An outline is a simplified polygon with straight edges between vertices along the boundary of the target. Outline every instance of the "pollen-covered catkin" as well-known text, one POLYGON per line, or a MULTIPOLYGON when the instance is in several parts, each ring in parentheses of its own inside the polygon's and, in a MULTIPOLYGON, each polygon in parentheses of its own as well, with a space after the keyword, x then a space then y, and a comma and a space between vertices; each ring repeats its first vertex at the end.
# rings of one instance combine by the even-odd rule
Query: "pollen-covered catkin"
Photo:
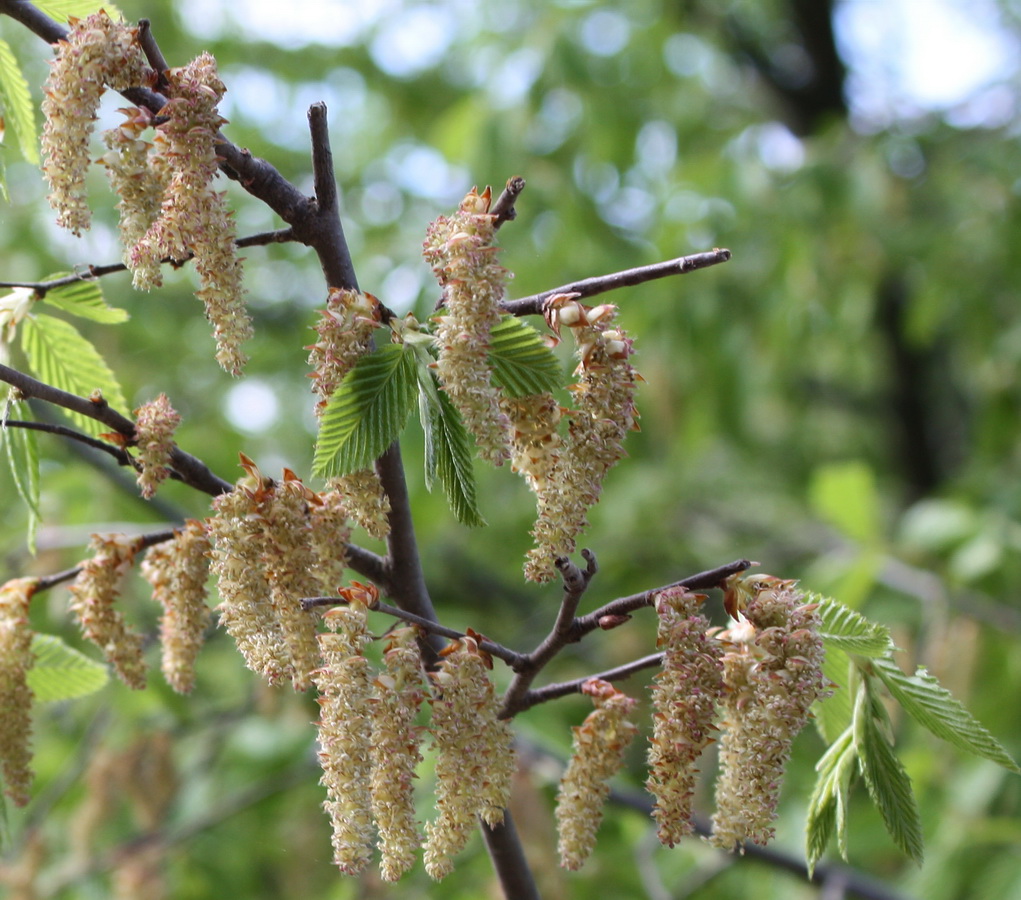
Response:
POLYGON ((216 359, 225 371, 238 375, 247 359, 239 347, 252 335, 252 323, 245 308, 242 268, 235 251, 235 223, 222 194, 212 190, 211 183, 219 168, 215 147, 220 126, 225 122, 216 109, 226 89, 218 74, 214 57, 204 52, 186 66, 167 70, 170 99, 160 112, 167 119, 159 125, 162 153, 169 172, 159 214, 129 254, 135 288, 148 290, 161 284, 160 261, 167 258, 181 262, 193 255, 200 282, 197 297, 203 301, 207 317, 212 324, 217 347, 216 359))
POLYGON ((170 459, 174 447, 173 434, 180 422, 180 415, 174 410, 165 394, 161 393, 157 398, 136 409, 135 439, 138 447, 138 461, 141 467, 137 480, 143 498, 152 499, 159 484, 170 476, 170 459))
POLYGON ((822 674, 823 648, 815 606, 807 605, 794 583, 767 576, 755 576, 752 593, 741 618, 718 637, 726 648, 723 661, 725 721, 720 747, 720 773, 716 787, 716 806, 711 843, 729 850, 745 840, 764 845, 771 839, 781 783, 794 738, 806 723, 811 705, 826 694, 826 683, 822 674))
POLYGON ((57 223, 77 235, 90 227, 91 215, 86 199, 86 177, 91 160, 89 142, 104 89, 108 86, 120 90, 144 84, 147 67, 137 42, 137 29, 112 20, 104 10, 82 19, 69 19, 70 29, 66 38, 56 43, 57 52, 45 85, 42 109, 45 120, 41 142, 44 175, 50 186, 49 203, 57 213, 57 223))
POLYGON ((365 604, 353 597, 348 606, 331 609, 323 618, 330 632, 318 634, 322 665, 311 675, 319 693, 320 718, 317 724, 320 744, 319 759, 323 771, 321 782, 327 789, 328 798, 323 805, 331 820, 333 833, 334 864, 346 874, 358 874, 371 859, 374 831, 371 814, 372 723, 370 664, 363 654, 368 639, 365 604))
POLYGON ((122 535, 93 535, 90 547, 94 555, 81 564, 81 571, 69 588, 72 595, 70 607, 79 621, 84 637, 98 646, 121 680, 131 688, 142 689, 146 683, 146 666, 142 656, 143 637, 126 626, 123 616, 115 607, 122 580, 131 567, 141 546, 141 538, 122 535))
POLYGON ((260 673, 273 685, 291 676, 293 670, 288 649, 270 599, 270 589, 262 566, 262 553, 265 542, 264 523, 260 510, 260 496, 264 490, 263 479, 259 476, 239 483, 232 492, 218 496, 213 502, 214 514, 206 521, 211 543, 211 571, 217 580, 217 587, 221 602, 217 609, 220 623, 234 640, 249 669, 260 673))
POLYGON ((415 726, 415 720, 426 694, 421 657, 417 642, 418 629, 410 627, 396 629, 390 636, 389 645, 384 655, 384 671, 377 675, 372 703, 372 778, 371 783, 372 811, 379 832, 380 868, 384 881, 396 881, 413 865, 421 842, 415 811, 413 789, 416 767, 423 758, 419 748, 421 729, 415 726))
POLYGON ((586 718, 581 726, 574 727, 573 750, 567 769, 560 783, 555 812, 558 829, 558 849, 561 867, 573 870, 580 869, 594 847, 597 832, 603 817, 603 807, 609 791, 608 781, 623 765, 625 753, 638 729, 628 718, 636 701, 600 679, 589 679, 581 690, 592 697, 596 708, 586 718))
POLYGON ((488 355, 491 329, 500 322, 500 304, 508 274, 497 262, 492 242, 496 231, 495 216, 489 213, 491 195, 488 189, 480 196, 474 189, 465 196, 456 213, 449 217, 442 216, 429 226, 424 244, 424 255, 444 290, 445 312, 437 318, 436 334, 439 347, 437 373, 441 384, 460 413, 469 432, 474 435, 480 456, 500 466, 509 456, 510 427, 508 417, 500 408, 500 392, 493 384, 488 355))
MULTIPOLYGON (((166 159, 150 152, 151 144, 142 138, 143 133, 152 123, 152 114, 146 108, 128 107, 118 111, 126 118, 119 125, 104 132, 103 140, 109 151, 98 160, 106 169, 111 186, 118 196, 119 230, 123 251, 122 260, 131 268, 131 250, 145 234, 159 214, 168 177, 167 166, 156 161, 166 159)), ((156 281, 159 277, 159 261, 154 262, 155 269, 138 276, 142 280, 156 281)))
POLYGON ((555 328, 569 327, 575 339, 579 381, 570 387, 574 405, 568 417, 569 426, 553 467, 537 485, 537 519, 532 532, 536 545, 528 554, 525 570, 526 579, 541 582, 555 578, 554 559, 571 554, 576 549, 576 537, 588 526, 587 513, 601 495, 603 481, 610 468, 624 456, 623 442, 627 432, 635 427, 637 415, 634 404, 637 373, 630 363, 633 341, 612 325, 617 308, 607 305, 591 308, 571 299, 571 295, 560 295, 558 300, 546 313, 555 328))
POLYGON ((162 650, 162 672, 168 684, 178 693, 191 693, 195 684, 195 665, 211 616, 206 600, 206 584, 208 576, 210 543, 204 524, 196 520, 188 520, 183 528, 176 531, 172 540, 152 546, 146 553, 140 567, 142 574, 153 588, 153 598, 164 610, 159 624, 162 650))
POLYGON ((710 621, 699 611, 706 596, 692 593, 681 585, 660 591, 654 599, 658 618, 658 646, 664 653, 662 667, 653 686, 653 733, 648 754, 649 772, 646 787, 655 799, 653 815, 658 825, 658 837, 663 844, 671 847, 693 831, 692 806, 698 757, 714 737, 716 708, 722 693, 722 649, 716 640, 706 635, 710 621))
POLYGON ((311 683, 311 673, 318 665, 315 620, 301 605, 301 598, 315 595, 319 584, 315 571, 317 562, 310 534, 309 501, 314 496, 293 473, 286 469, 284 478, 265 494, 263 509, 264 537, 262 564, 270 589, 270 601, 290 659, 290 672, 294 689, 298 691, 307 690, 311 683))
POLYGON ((6 794, 20 807, 29 801, 29 790, 32 781, 30 741, 33 693, 27 682, 27 674, 36 661, 32 648, 32 632, 28 617, 30 601, 38 583, 36 579, 24 578, 10 581, 0 586, 0 765, 6 794))
POLYGON ((432 878, 440 880, 453 870, 452 857, 463 849, 476 825, 477 815, 493 827, 501 823, 510 795, 510 782, 516 765, 512 731, 508 722, 497 718, 500 704, 488 675, 492 662, 473 637, 466 635, 447 647, 439 670, 433 673, 432 731, 438 753, 435 772, 437 818, 426 824, 425 869, 432 878))

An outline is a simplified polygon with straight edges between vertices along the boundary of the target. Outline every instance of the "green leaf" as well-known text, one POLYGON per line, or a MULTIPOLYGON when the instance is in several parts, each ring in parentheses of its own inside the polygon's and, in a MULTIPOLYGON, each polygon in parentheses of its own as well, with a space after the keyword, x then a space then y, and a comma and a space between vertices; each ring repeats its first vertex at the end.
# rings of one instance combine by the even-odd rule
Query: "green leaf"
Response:
POLYGON ((5 122, 9 122, 25 159, 34 165, 40 165, 40 159, 34 106, 28 84, 13 52, 6 41, 0 40, 0 99, 5 115, 5 122))
POLYGON ((1017 764, 1004 748, 936 679, 920 667, 913 676, 905 675, 891 658, 874 661, 874 670, 891 694, 909 715, 935 735, 962 750, 984 757, 1015 773, 1021 772, 1017 764))
POLYGON ((842 858, 847 859, 847 843, 846 834, 847 810, 850 782, 857 756, 854 746, 853 731, 849 726, 828 749, 816 766, 818 777, 809 801, 806 823, 806 856, 810 876, 816 863, 825 851, 831 837, 835 834, 842 858))
POLYGON ((415 355, 409 346, 401 344, 388 344, 361 358, 349 372, 330 398, 322 416, 313 464, 314 473, 324 477, 335 477, 369 467, 401 433, 415 401, 415 355))
MULTIPOLYGON (((29 511, 27 542, 30 551, 34 556, 36 549, 35 539, 40 519, 39 501, 40 495, 39 458, 36 431, 26 429, 3 426, 0 435, 12 474, 16 489, 29 511)), ((4 424, 9 418, 26 421, 32 419, 26 402, 22 401, 8 401, 3 418, 4 424)))
POLYGON ((871 694, 867 682, 863 682, 855 710, 854 737, 861 770, 869 793, 880 813, 889 834, 901 850, 919 864, 923 856, 923 842, 919 812, 909 778, 881 728, 879 718, 883 715, 881 707, 871 694))
POLYGON ((98 691, 107 683, 109 676, 106 666, 93 660, 66 644, 59 638, 53 635, 35 634, 32 640, 32 647, 36 657, 35 665, 27 672, 27 682, 39 702, 49 702, 78 698, 98 691))
POLYGON ((814 509, 823 519, 854 540, 864 543, 877 539, 881 532, 881 522, 879 496, 873 471, 867 464, 858 459, 844 462, 827 464, 815 469, 810 490, 810 501, 814 509))
MULTIPOLYGON (((42 298, 43 301, 72 315, 105 324, 117 324, 127 321, 129 316, 126 310, 108 306, 105 300, 98 280, 81 280, 76 282, 49 290, 42 298)), ((57 273, 47 277, 47 281, 65 277, 68 273, 57 273)))
POLYGON ((65 24, 70 16, 81 18, 103 9, 115 20, 124 20, 123 14, 114 3, 101 2, 103 0, 38 0, 35 5, 51 17, 65 24))
POLYGON ((831 743, 837 739, 852 722, 853 691, 857 686, 856 668, 846 653, 833 647, 826 647, 823 666, 823 675, 830 682, 836 685, 831 696, 814 704, 813 711, 816 728, 827 743, 831 743))
POLYGON ((548 392, 563 386, 563 377, 560 362, 536 330, 518 318, 507 316, 490 332, 489 362, 492 368, 494 381, 502 387, 508 396, 515 398, 548 392))
MULTIPOLYGON (((446 393, 436 390, 431 391, 420 386, 420 406, 426 438, 426 481, 430 485, 435 474, 439 475, 450 508, 459 522, 470 527, 481 527, 487 525, 478 508, 473 465, 472 441, 458 413, 446 393)), ((427 371, 424 377, 433 381, 432 373, 427 371)))
POLYGON ((884 626, 871 622, 860 614, 830 598, 808 593, 805 599, 807 603, 819 603, 818 611, 821 621, 821 632, 827 651, 835 649, 872 658, 879 657, 895 649, 888 629, 884 626))
MULTIPOLYGON (((41 315, 26 317, 22 323, 22 345, 34 374, 42 381, 57 388, 86 398, 98 389, 111 407, 124 411, 127 407, 122 391, 115 377, 98 352, 72 325, 54 317, 41 315)), ((98 434, 104 427, 102 423, 78 413, 68 412, 74 423, 90 434, 98 434)))

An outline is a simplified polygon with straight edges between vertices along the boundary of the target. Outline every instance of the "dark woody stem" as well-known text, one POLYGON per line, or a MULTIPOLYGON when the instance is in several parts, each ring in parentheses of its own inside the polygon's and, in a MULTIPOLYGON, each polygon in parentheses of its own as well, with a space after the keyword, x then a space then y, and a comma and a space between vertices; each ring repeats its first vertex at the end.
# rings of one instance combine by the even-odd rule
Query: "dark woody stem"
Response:
POLYGON ((503 312, 518 316, 542 314, 545 302, 551 297, 558 294, 573 294, 580 299, 589 297, 620 288, 627 287, 666 277, 684 274, 728 261, 732 253, 726 249, 714 249, 713 251, 695 254, 649 265, 585 279, 541 292, 524 298, 502 302, 501 307, 503 312))

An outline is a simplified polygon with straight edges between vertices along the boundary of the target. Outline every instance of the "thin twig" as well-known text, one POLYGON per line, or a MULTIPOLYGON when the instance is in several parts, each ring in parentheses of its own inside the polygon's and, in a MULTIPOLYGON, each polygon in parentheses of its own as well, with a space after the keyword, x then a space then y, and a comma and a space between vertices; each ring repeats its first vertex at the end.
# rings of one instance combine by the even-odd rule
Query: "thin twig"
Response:
MULTIPOLYGON (((44 297, 47 292, 62 287, 83 282, 88 282, 106 275, 127 271, 127 266, 122 262, 102 265, 91 265, 78 272, 45 281, 20 281, 14 282, 0 281, 0 288, 19 288, 32 290, 40 297, 44 297)), ((240 248, 290 242, 295 240, 292 228, 285 228, 246 236, 235 241, 235 247, 240 248)), ((189 253, 183 260, 162 259, 161 263, 179 267, 194 255, 189 253)))
MULTIPOLYGON (((719 587, 728 576, 744 570, 755 564, 743 559, 690 576, 679 581, 615 600, 582 617, 573 617, 578 604, 569 593, 569 577, 575 573, 565 567, 565 595, 554 629, 533 652, 522 657, 519 665, 515 667, 516 675, 505 695, 500 717, 509 718, 537 704, 576 692, 588 678, 595 677, 610 681, 623 679, 644 668, 658 665, 662 655, 655 654, 611 670, 571 682, 560 683, 533 690, 530 686, 538 674, 554 656, 568 644, 579 641, 594 630, 606 627, 608 621, 614 626, 638 609, 651 605, 657 593, 671 587, 682 585, 693 590, 719 587)), ((592 573, 595 569, 595 560, 590 551, 582 551, 592 573)), ((587 588, 590 573, 581 589, 587 588)))
POLYGON ((600 627, 600 620, 606 617, 625 616, 641 608, 652 605, 657 593, 673 587, 682 586, 692 590, 703 590, 721 587, 726 578, 752 567, 758 564, 746 559, 740 559, 722 566, 693 575, 673 583, 615 600, 576 620, 575 625, 576 640, 600 627))
POLYGON ((598 568, 594 552, 583 548, 582 555, 588 565, 584 571, 580 569, 567 558, 558 558, 555 563, 562 576, 564 593, 556 620, 550 632, 535 649, 514 666, 515 676, 504 695, 501 717, 509 718, 519 711, 522 699, 526 696, 535 678, 545 665, 565 646, 574 640, 573 633, 575 626, 577 610, 582 598, 598 568))
POLYGON ((512 176, 506 183, 505 188, 494 202, 490 208, 489 213, 495 217, 494 225, 497 229, 503 224, 516 218, 517 212, 515 205, 517 199, 524 189, 526 185, 525 179, 520 176, 512 176))
MULTIPOLYGON (((467 633, 445 626, 434 620, 425 618, 382 602, 378 602, 369 609, 415 625, 432 634, 454 640, 465 637, 467 633)), ((523 659, 522 655, 491 640, 484 638, 478 641, 479 647, 493 656, 500 659, 513 668, 523 659)), ((343 605, 345 601, 339 597, 324 596, 304 598, 300 600, 301 607, 306 610, 322 607, 343 605)))
POLYGON ((593 678, 611 682, 623 680, 638 672, 648 668, 658 667, 662 663, 663 653, 655 653, 614 668, 570 681, 554 683, 526 692, 517 702, 513 709, 513 714, 519 713, 536 705, 576 693, 580 693, 584 684, 593 678))
POLYGON ((545 301, 556 294, 572 293, 584 298, 620 288, 636 285, 661 278, 684 274, 728 261, 732 253, 726 249, 715 249, 711 251, 695 254, 649 265, 585 279, 523 298, 500 303, 503 312, 518 316, 542 314, 545 301))
MULTIPOLYGON (((135 439, 135 423, 115 410, 102 398, 93 399, 80 397, 46 384, 8 366, 0 364, 0 380, 14 386, 26 398, 36 398, 101 422, 126 438, 129 442, 135 439)), ((234 486, 213 473, 204 462, 175 446, 170 453, 171 468, 179 474, 181 481, 196 489, 214 496, 231 491, 234 486)))
MULTIPOLYGON (((62 571, 38 578, 34 594, 75 579, 83 567, 79 565, 62 571)), ((176 530, 163 530, 141 535, 136 553, 153 546, 173 539, 176 534, 176 530)))
POLYGON ((3 427, 19 428, 38 431, 68 438, 75 441, 108 454, 116 460, 119 465, 134 468, 135 460, 122 448, 77 431, 66 426, 42 422, 15 420, 9 419, 3 422, 3 427))

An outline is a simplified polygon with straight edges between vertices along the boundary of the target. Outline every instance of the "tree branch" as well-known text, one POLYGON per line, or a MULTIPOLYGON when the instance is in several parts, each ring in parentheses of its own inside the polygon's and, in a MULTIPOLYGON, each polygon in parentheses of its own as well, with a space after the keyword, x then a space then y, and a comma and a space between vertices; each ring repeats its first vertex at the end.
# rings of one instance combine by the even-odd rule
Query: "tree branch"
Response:
POLYGON ((480 820, 482 835, 505 896, 509 900, 540 900, 540 896, 525 855, 509 809, 504 809, 504 823, 493 828, 480 820))
POLYGON ((106 453, 112 456, 121 466, 134 467, 136 462, 123 448, 106 442, 62 425, 34 421, 12 420, 8 419, 2 423, 2 427, 20 428, 28 430, 33 430, 65 437, 106 453))
POLYGON ((503 224, 516 218, 517 214, 515 207, 516 201, 526 186, 525 178, 518 176, 513 176, 507 181, 504 189, 492 205, 489 211, 495 218, 495 225, 497 229, 503 224))
POLYGON ((632 286, 665 277, 684 274, 728 261, 732 253, 726 249, 715 249, 711 251, 695 254, 649 265, 585 279, 523 298, 503 302, 500 307, 504 312, 517 316, 542 314, 544 302, 556 294, 571 293, 583 298, 625 287, 632 286))
MULTIPOLYGON (((94 400, 77 396, 41 382, 13 368, 0 364, 0 380, 13 386, 25 397, 38 399, 83 415, 105 424, 129 440, 134 440, 135 432, 134 422, 115 410, 103 399, 94 400)), ((190 486, 213 496, 233 490, 233 485, 215 475, 204 462, 175 446, 171 453, 171 467, 179 474, 182 481, 190 486)))

